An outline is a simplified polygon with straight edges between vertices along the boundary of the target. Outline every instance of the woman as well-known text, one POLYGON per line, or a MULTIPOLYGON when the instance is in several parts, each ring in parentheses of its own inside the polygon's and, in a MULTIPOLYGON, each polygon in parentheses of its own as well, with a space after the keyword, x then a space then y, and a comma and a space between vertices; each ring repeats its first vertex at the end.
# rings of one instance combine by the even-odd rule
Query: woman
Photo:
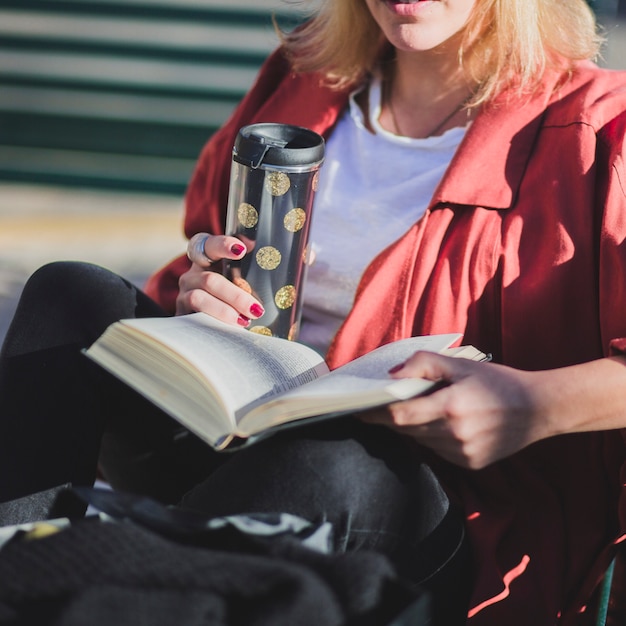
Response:
MULTIPOLYGON (((327 2, 307 25, 284 38, 284 46, 268 60, 251 92, 203 151, 187 193, 186 235, 204 232, 203 248, 173 261, 150 279, 145 291, 168 313, 203 311, 228 323, 243 325, 262 314, 262 304, 224 279, 212 264, 246 254, 239 241, 223 235, 231 146, 241 125, 264 121, 292 123, 313 129, 327 137, 327 157, 320 183, 312 235, 317 250, 309 275, 301 339, 323 351, 334 367, 389 341, 414 334, 462 332, 465 341, 493 354, 495 364, 467 363, 421 352, 392 370, 391 377, 422 376, 448 383, 430 396, 393 405, 389 411, 363 416, 365 430, 402 433, 379 456, 389 460, 397 448, 428 464, 453 499, 461 504, 472 551, 470 624, 591 624, 589 599, 626 529, 626 506, 620 474, 625 456, 621 429, 626 428, 626 233, 623 150, 626 98, 626 75, 599 70, 590 61, 599 46, 591 13, 583 0, 426 0, 417 2, 338 0, 327 2)), ((37 344, 14 324, 1 366, 17 385, 19 364, 37 344)), ((209 511, 220 479, 234 480, 228 461, 185 498, 185 505, 209 511)), ((284 459, 283 473, 273 474, 281 488, 288 467, 299 466, 298 439, 276 454, 260 444, 252 468, 284 459)), ((137 314, 163 314, 150 300, 142 301, 137 314)), ((456 599, 448 579, 435 603, 456 599)), ((25 292, 26 300, 51 281, 40 277, 25 292)), ((436 499, 436 484, 420 502, 436 499)), ((18 317, 35 308, 24 302, 18 317)))
MULTIPOLYGON (((399 404, 373 419, 409 434, 436 454, 431 462, 451 490, 462 497, 480 571, 472 602, 475 623, 513 623, 512 614, 520 610, 525 623, 546 623, 568 607, 573 615, 586 602, 572 603, 574 586, 594 586, 607 561, 599 552, 622 534, 618 520, 618 501, 624 514, 619 473, 625 453, 619 429, 626 424, 624 393, 626 385, 624 294, 625 277, 623 168, 620 156, 626 101, 622 74, 602 72, 581 60, 595 55, 598 43, 588 8, 581 2, 387 2, 367 0, 367 12, 359 2, 326 3, 317 19, 285 40, 290 61, 301 71, 321 70, 341 88, 322 88, 310 74, 292 74, 282 55, 271 60, 256 87, 224 129, 205 149, 189 189, 186 233, 222 231, 228 149, 239 126, 256 121, 287 121, 312 128, 329 138, 324 185, 319 193, 312 239, 322 238, 311 276, 302 339, 323 349, 333 337, 327 357, 336 366, 387 341, 409 335, 456 331, 508 367, 459 362, 419 353, 392 375, 441 378, 453 384, 429 397, 399 404), (383 173, 389 134, 418 139, 433 165, 427 183, 410 171, 391 178, 407 154, 398 149, 383 173), (378 239, 380 221, 369 222, 378 209, 385 217, 394 205, 406 208, 396 227, 378 239), (375 133, 374 146, 365 132, 353 139, 345 106, 353 107, 355 124, 375 133), (335 286, 351 279, 358 291, 338 300, 335 286), (490 605, 504 589, 514 572, 516 580, 507 599, 490 605), (368 170, 359 177, 344 167, 344 158, 368 170), (531 597, 535 613, 515 602, 516 586, 522 599, 531 597), (384 194, 378 205, 366 206, 375 185, 384 194), (441 182, 441 165, 459 145, 441 182), (361 88, 350 105, 346 94, 361 88), (479 472, 459 472, 455 466, 474 468, 479 472)), ((201 309, 229 323, 250 316, 254 301, 218 276, 204 271, 201 260, 188 270, 180 259, 152 279, 147 291, 167 306, 182 312, 201 309)), ((231 238, 211 237, 203 248, 210 259, 234 257, 231 238)))

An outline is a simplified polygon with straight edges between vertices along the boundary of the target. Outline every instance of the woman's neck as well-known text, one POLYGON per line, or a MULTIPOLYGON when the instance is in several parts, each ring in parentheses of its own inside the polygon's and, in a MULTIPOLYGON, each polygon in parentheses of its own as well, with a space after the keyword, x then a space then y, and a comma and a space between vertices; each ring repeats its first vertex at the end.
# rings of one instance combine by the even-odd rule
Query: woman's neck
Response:
POLYGON ((426 53, 405 53, 397 51, 393 64, 388 66, 388 70, 383 76, 383 97, 382 110, 379 121, 386 130, 404 136, 419 138, 438 135, 453 127, 465 125, 473 112, 465 106, 473 93, 458 63, 458 59, 439 50, 426 53))

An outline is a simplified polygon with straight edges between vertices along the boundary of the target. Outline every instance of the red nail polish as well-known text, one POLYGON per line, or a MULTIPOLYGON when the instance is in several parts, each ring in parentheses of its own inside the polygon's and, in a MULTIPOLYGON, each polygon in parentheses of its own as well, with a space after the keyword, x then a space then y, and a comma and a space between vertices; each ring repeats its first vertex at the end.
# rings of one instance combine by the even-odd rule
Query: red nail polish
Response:
POLYGON ((245 247, 243 245, 239 244, 233 244, 231 247, 230 251, 234 254, 238 256, 244 252, 245 251, 245 247))
POLYGON ((240 314, 238 317, 237 322, 240 326, 247 327, 250 323, 250 319, 245 316, 240 314))
POLYGON ((404 368, 404 363, 403 363, 396 365, 390 369, 388 371, 389 374, 393 374, 398 372, 402 369, 404 368))
POLYGON ((258 303, 254 303, 250 308, 250 311, 253 316, 258 318, 262 316, 265 312, 262 306, 261 307, 258 303))

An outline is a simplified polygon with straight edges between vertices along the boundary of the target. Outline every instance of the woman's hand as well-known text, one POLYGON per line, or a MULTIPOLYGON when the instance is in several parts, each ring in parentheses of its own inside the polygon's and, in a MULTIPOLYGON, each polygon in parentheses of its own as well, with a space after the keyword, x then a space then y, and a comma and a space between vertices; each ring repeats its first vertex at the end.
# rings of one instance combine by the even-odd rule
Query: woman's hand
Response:
POLYGON ((542 387, 538 378, 542 373, 521 371, 500 365, 444 356, 427 352, 418 352, 404 364, 393 370, 393 378, 419 377, 440 382, 442 386, 428 395, 392 404, 386 413, 382 411, 362 416, 366 421, 386 424, 412 437, 444 458, 461 466, 478 469, 518 451, 537 440, 556 434, 543 404, 542 387))
POLYGON ((464 467, 479 469, 508 456, 539 440, 561 434, 626 428, 626 355, 609 357, 556 369, 529 372, 494 364, 449 357, 427 352, 418 352, 406 362, 393 369, 390 375, 395 378, 418 377, 442 383, 439 388, 427 395, 391 405, 387 412, 373 412, 362 416, 367 421, 386 424, 412 437, 447 460, 464 467))
POLYGON ((249 325, 251 318, 260 318, 264 312, 262 305, 251 295, 230 281, 220 273, 209 270, 211 264, 224 259, 241 259, 246 253, 246 246, 238 239, 231 236, 215 236, 204 233, 200 233, 191 238, 188 249, 188 256, 192 262, 191 268, 179 278, 179 292, 176 302, 176 315, 194 312, 204 312, 226 323, 239 325, 245 327, 249 325))

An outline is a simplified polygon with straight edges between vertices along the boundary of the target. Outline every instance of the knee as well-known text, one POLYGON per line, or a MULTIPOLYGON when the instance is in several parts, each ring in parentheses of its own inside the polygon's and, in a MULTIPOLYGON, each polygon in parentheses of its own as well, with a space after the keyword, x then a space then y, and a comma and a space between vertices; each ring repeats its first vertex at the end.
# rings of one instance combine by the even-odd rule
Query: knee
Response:
POLYGON ((439 481, 416 447, 405 437, 385 427, 364 424, 356 420, 349 420, 335 425, 321 425, 320 432, 310 437, 299 438, 287 445, 289 458, 286 462, 293 468, 302 467, 312 480, 316 478, 320 491, 332 494, 334 501, 342 503, 351 511, 366 510, 369 517, 379 510, 381 517, 392 517, 396 512, 398 519, 411 520, 418 533, 427 534, 438 525, 449 510, 449 500, 439 481))
POLYGON ((24 295, 28 296, 32 294, 39 299, 48 295, 64 301, 73 301, 82 294, 88 294, 101 289, 103 285, 117 283, 123 280, 107 269, 91 263, 76 261, 55 261, 42 266, 31 275, 24 287, 24 295))
POLYGON ((137 290, 117 275, 104 268, 88 263, 69 261, 58 261, 43 266, 33 273, 25 285, 12 322, 9 336, 37 344, 43 336, 47 342, 57 340, 61 342, 87 343, 93 341, 111 323, 123 317, 134 317, 137 304, 137 290), (32 341, 27 338, 33 336, 32 341))

